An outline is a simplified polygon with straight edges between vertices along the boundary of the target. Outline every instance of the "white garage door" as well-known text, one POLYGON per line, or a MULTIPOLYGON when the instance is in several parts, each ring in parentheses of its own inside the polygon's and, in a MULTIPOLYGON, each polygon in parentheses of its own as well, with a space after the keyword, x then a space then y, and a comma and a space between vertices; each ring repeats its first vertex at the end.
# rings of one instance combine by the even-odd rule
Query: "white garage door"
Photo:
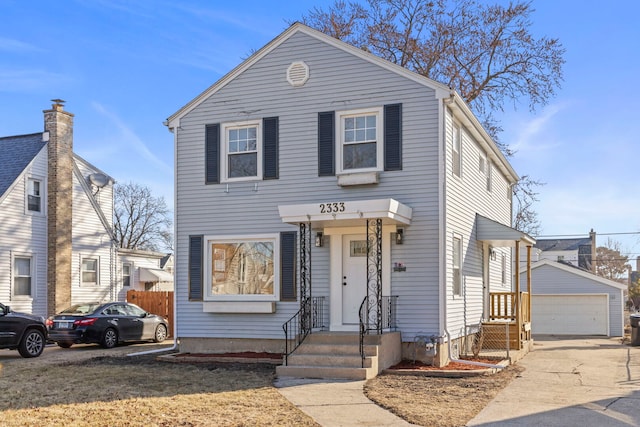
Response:
POLYGON ((532 314, 532 333, 537 334, 582 335, 608 335, 608 302, 607 295, 533 295, 532 314))

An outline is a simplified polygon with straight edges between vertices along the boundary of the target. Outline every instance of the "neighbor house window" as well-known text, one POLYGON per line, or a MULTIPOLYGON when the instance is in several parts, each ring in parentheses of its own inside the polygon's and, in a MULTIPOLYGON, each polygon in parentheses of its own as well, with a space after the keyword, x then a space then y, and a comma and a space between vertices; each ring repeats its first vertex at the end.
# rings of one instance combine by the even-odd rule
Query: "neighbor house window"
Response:
POLYGON ((35 212, 41 212, 42 210, 41 184, 41 181, 33 179, 29 179, 27 185, 27 205, 28 211, 35 212))
POLYGON ((382 109, 348 111, 339 113, 339 133, 338 156, 339 172, 345 173, 361 171, 370 171, 381 170, 383 161, 382 124, 382 109))
POLYGON ((208 285, 205 299, 212 300, 236 300, 240 299, 257 300, 275 300, 278 296, 277 264, 279 260, 279 254, 276 236, 264 236, 266 237, 234 238, 207 238, 207 267, 208 285))
POLYGON ((242 180, 253 180, 262 176, 262 159, 261 122, 236 123, 225 124, 224 129, 223 160, 222 164, 223 174, 227 181, 242 180))
POLYGON ((122 266, 122 274, 123 286, 128 288, 131 284, 131 264, 129 263, 123 263, 122 266))
POLYGON ((486 173, 486 190, 489 192, 493 191, 492 190, 492 171, 493 167, 491 162, 487 162, 486 173))
POLYGON ((13 296, 32 296, 32 257, 14 257, 14 281, 13 296))
POLYGON ((453 237, 453 285, 452 289, 454 297, 461 295, 462 281, 462 271, 461 267, 462 263, 462 240, 457 237, 453 237))
POLYGON ((462 147, 462 139, 460 126, 454 123, 453 129, 452 148, 453 174, 459 177, 461 176, 462 164, 462 157, 461 153, 462 147))
POLYGON ((83 258, 81 266, 81 276, 82 284, 96 285, 98 282, 98 260, 94 258, 83 258))
POLYGON ((504 285, 506 285, 506 276, 507 278, 506 269, 506 255, 504 254, 502 254, 501 259, 501 283, 504 285))

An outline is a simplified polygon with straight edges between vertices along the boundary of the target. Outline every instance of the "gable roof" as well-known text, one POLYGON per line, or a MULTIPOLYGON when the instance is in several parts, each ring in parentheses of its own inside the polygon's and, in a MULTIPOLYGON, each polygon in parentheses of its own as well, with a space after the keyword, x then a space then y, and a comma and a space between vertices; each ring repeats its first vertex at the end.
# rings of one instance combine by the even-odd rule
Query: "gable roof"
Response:
POLYGON ((580 246, 591 246, 591 239, 588 237, 584 238, 566 239, 538 239, 536 242, 535 247, 544 251, 555 251, 578 250, 580 246))
MULTIPOLYGON (((532 271, 543 266, 548 266, 591 280, 598 282, 602 284, 622 290, 627 290, 627 285, 619 283, 618 282, 601 277, 583 269, 563 263, 559 263, 548 259, 543 259, 532 264, 531 269, 532 271)), ((526 273, 525 271, 521 275, 526 273)))
POLYGON ((23 171, 47 143, 43 139, 43 133, 37 133, 33 134, 4 137, 0 138, 0 197, 7 191, 20 175, 23 171))
POLYGON ((445 99, 453 114, 462 122, 478 141, 482 145, 487 149, 490 159, 496 164, 511 183, 517 182, 519 177, 497 145, 458 93, 448 86, 418 74, 403 67, 337 39, 305 25, 299 22, 295 22, 283 32, 233 69, 215 83, 168 118, 164 124, 172 131, 180 126, 180 119, 194 109, 208 98, 223 88, 246 70, 297 33, 303 33, 307 35, 381 67, 434 90, 438 99, 445 99))

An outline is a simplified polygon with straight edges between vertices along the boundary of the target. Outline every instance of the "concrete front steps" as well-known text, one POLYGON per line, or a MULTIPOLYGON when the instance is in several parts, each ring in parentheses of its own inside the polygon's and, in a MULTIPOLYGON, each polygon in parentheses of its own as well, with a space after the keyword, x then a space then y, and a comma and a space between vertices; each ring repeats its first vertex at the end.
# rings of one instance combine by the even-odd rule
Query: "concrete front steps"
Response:
POLYGON ((359 333, 345 332, 321 332, 311 334, 304 341, 288 358, 287 365, 276 366, 276 373, 278 377, 314 378, 362 380, 375 377, 384 369, 400 361, 400 334, 396 332, 380 335, 365 335, 365 359, 363 368, 359 347, 359 333))

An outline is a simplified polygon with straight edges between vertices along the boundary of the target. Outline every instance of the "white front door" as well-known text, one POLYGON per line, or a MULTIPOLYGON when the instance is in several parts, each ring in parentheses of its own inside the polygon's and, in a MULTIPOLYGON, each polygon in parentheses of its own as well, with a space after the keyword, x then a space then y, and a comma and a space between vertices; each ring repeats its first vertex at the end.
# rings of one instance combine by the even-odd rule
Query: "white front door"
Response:
POLYGON ((342 255, 342 323, 345 325, 354 325, 359 324, 359 308, 366 294, 367 286, 367 271, 366 267, 367 259, 367 254, 366 235, 342 235, 342 242, 343 246, 342 255))

